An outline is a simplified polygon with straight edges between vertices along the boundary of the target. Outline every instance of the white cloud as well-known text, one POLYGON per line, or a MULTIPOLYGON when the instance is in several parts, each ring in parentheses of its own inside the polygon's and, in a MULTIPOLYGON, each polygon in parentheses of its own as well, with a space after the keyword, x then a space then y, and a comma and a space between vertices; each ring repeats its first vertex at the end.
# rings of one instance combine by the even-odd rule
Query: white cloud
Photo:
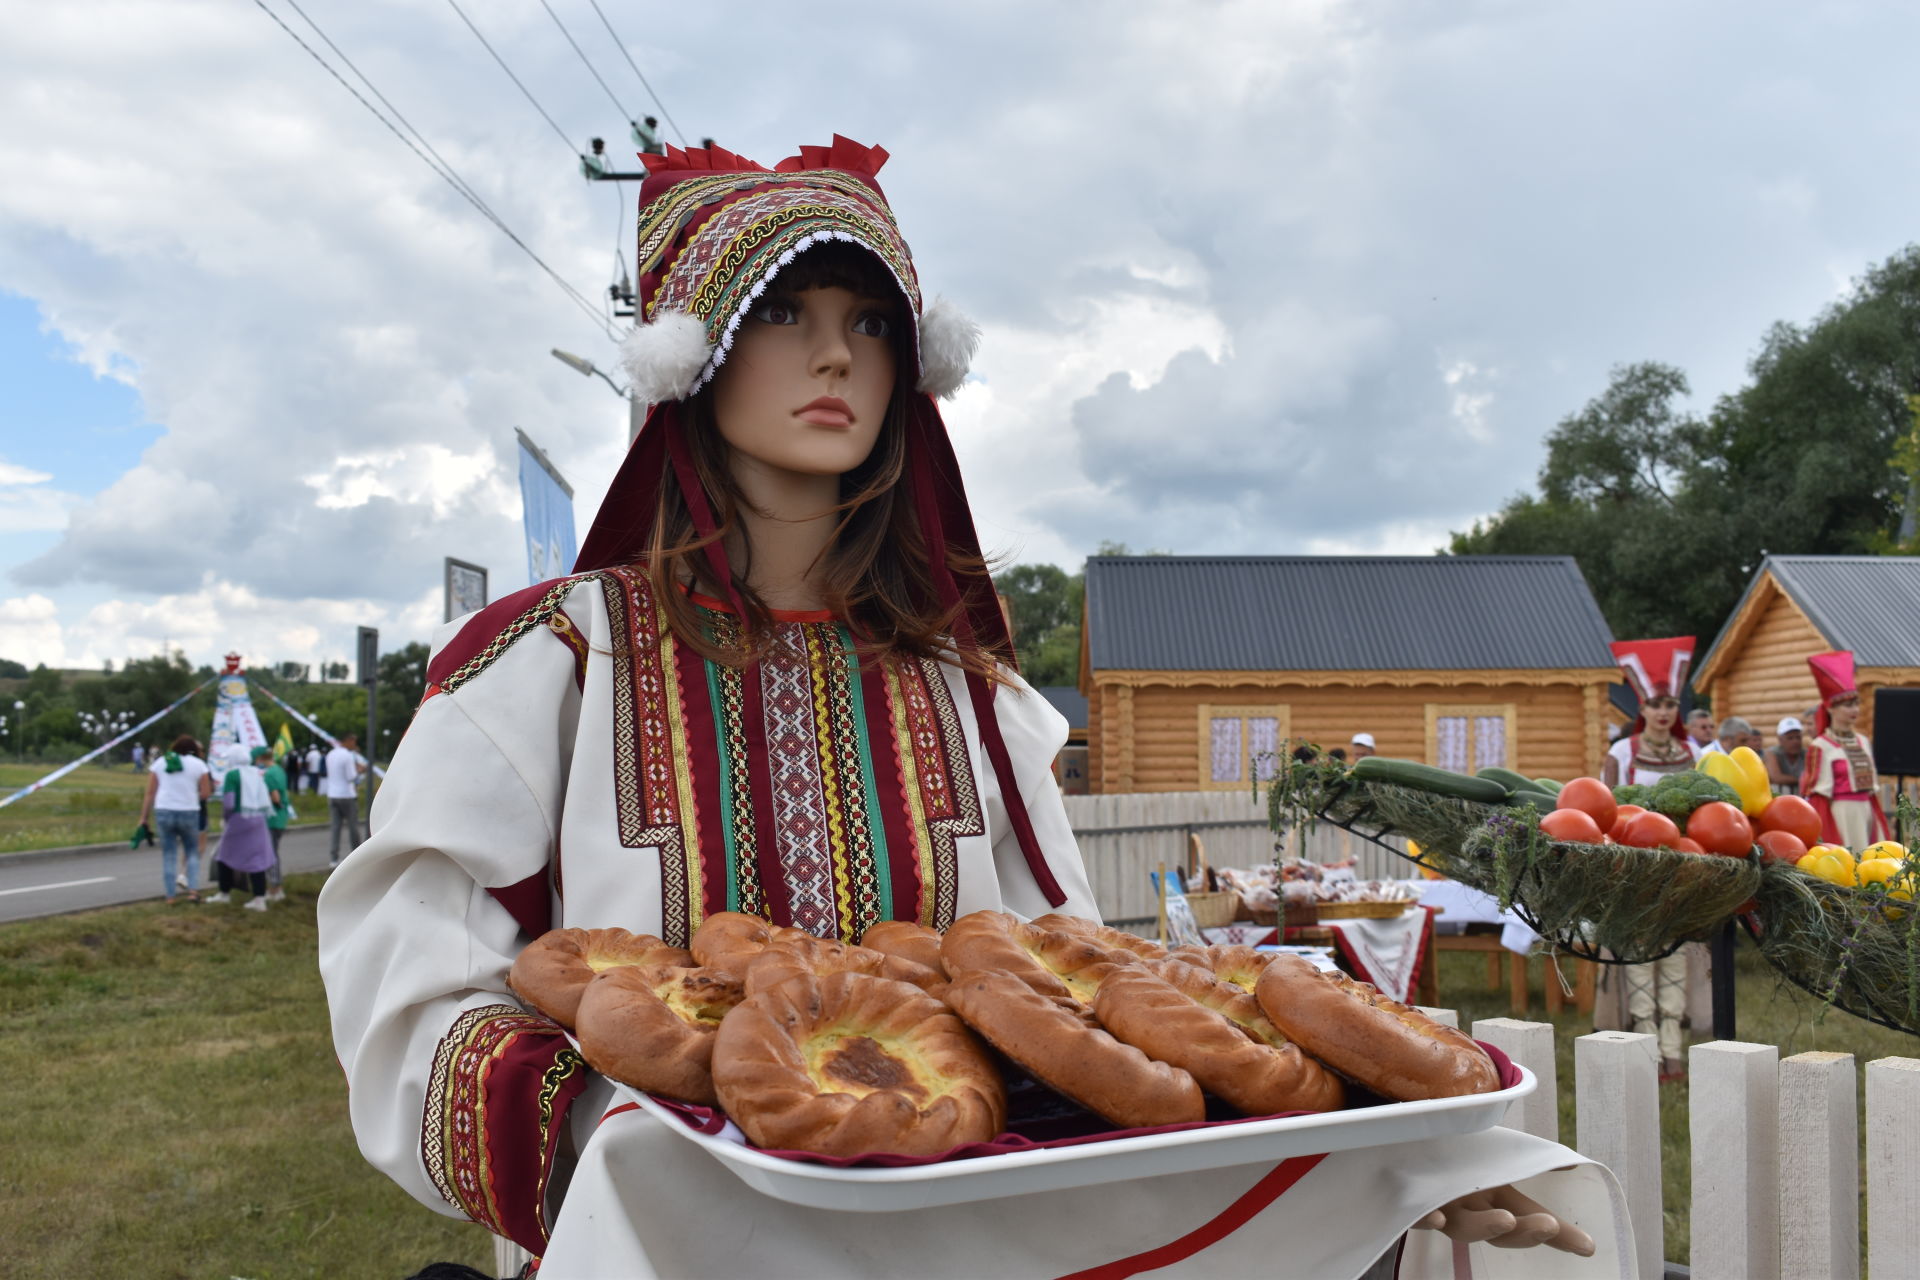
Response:
MULTIPOLYGON (((1655 357, 1686 367, 1703 398, 1732 388, 1767 323, 1809 316, 1843 282, 1908 239, 1920 178, 1883 161, 1903 150, 1914 14, 1783 8, 1758 24, 1730 0, 1683 8, 1491 5, 1385 10, 1365 3, 1151 0, 1105 15, 1001 1, 905 6, 866 0, 815 13, 752 0, 613 17, 683 126, 768 162, 837 130, 895 151, 884 177, 929 291, 949 294, 986 326, 978 375, 947 412, 986 542, 1021 556, 1072 562, 1102 537, 1193 552, 1434 545, 1530 481, 1544 429, 1599 391, 1612 364, 1655 357), (798 23, 833 59, 794 56, 798 23)), ((625 408, 546 354, 559 345, 611 366, 611 344, 522 256, 253 7, 216 0, 69 0, 0 10, 0 171, 34 178, 0 184, 0 287, 31 297, 88 368, 132 385, 163 434, 114 484, 78 499, 0 466, 0 530, 64 531, 52 549, 10 569, 19 599, 52 601, 59 617, 17 640, 80 656, 102 591, 134 611, 104 619, 103 658, 138 640, 190 633, 195 606, 224 612, 205 640, 321 651, 338 625, 324 600, 425 636, 446 554, 492 567, 497 592, 521 585, 511 432, 524 426, 575 482, 582 531, 625 449, 625 408)), ((566 151, 439 0, 348 0, 309 11, 554 270, 596 297, 633 222, 611 187, 582 184, 566 151)), ((477 0, 469 11, 578 143, 597 132, 623 157, 619 119, 536 5, 477 0)), ((643 98, 588 11, 557 5, 635 109, 643 98)))

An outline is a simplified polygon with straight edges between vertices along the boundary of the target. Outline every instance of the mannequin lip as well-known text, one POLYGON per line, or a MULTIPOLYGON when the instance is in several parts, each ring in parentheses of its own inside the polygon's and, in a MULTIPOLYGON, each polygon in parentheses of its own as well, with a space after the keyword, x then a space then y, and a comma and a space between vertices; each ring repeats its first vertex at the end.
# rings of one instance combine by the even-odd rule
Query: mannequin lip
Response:
POLYGON ((854 424, 855 416, 849 404, 840 398, 822 395, 794 412, 795 417, 815 425, 828 427, 847 428, 854 424))

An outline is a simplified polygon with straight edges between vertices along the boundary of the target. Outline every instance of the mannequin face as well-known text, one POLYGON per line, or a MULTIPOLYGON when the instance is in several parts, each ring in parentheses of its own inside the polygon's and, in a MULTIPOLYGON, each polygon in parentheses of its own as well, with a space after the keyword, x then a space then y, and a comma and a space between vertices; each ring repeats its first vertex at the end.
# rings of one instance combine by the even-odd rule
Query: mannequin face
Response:
POLYGON ((748 471, 778 477, 837 477, 859 466, 870 454, 881 430, 895 383, 896 361, 893 335, 900 321, 898 301, 861 296, 836 285, 787 294, 778 293, 777 287, 756 301, 736 333, 730 353, 713 380, 713 404, 719 432, 732 451, 734 476, 745 482, 748 471))
POLYGON ((1831 705, 1829 715, 1833 727, 1841 733, 1849 733, 1853 731, 1860 716, 1861 705, 1857 696, 1837 701, 1831 705))

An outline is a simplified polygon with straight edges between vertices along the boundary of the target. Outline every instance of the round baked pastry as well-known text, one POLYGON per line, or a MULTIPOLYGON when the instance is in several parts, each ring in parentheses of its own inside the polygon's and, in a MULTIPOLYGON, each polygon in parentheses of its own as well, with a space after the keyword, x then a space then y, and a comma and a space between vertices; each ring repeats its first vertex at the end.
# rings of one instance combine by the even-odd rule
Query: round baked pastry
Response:
POLYGON ((1118 1126, 1131 1129, 1203 1121, 1205 1101, 1193 1077, 1183 1070, 1155 1060, 1100 1028, 1081 1021, 1065 1003, 1038 992, 1013 973, 973 972, 956 975, 943 996, 965 1021, 993 1045, 1038 1080, 1118 1126))
POLYGON ((584 989, 601 972, 619 967, 642 965, 692 965, 692 957, 686 950, 668 945, 659 938, 618 928, 592 929, 567 928, 548 931, 521 951, 507 975, 510 989, 524 1002, 569 1030, 575 1029, 576 1014, 584 989))
POLYGON ((1030 923, 1037 928, 1081 936, 1103 948, 1125 950, 1145 959, 1163 959, 1169 954, 1168 949, 1157 941, 1140 937, 1112 927, 1082 918, 1060 913, 1050 913, 1034 918, 1030 923))
POLYGON ((1231 984, 1248 993, 1253 992, 1261 974, 1278 953, 1258 951, 1252 947, 1241 945, 1218 945, 1202 946, 1188 945, 1169 952, 1169 959, 1199 966, 1211 972, 1217 979, 1231 984))
POLYGON ((938 931, 910 921, 888 920, 873 925, 862 935, 859 945, 923 965, 945 976, 945 971, 940 952, 941 936, 938 931))
POLYGON ((1264 969, 1254 993, 1262 1009, 1283 1035, 1344 1077, 1395 1101, 1424 1100, 1495 1091, 1499 1086, 1498 1072, 1488 1055, 1467 1036, 1342 974, 1322 972, 1298 956, 1279 955, 1264 969))
POLYGON ((776 939, 745 962, 745 990, 750 995, 798 975, 810 973, 818 977, 840 972, 854 972, 908 983, 927 991, 945 982, 943 974, 918 963, 871 949, 805 935, 776 939))
POLYGON ((688 941, 692 956, 698 964, 738 972, 744 971, 747 960, 778 938, 813 936, 803 930, 772 924, 760 917, 729 911, 716 913, 705 918, 688 941))
POLYGON ((977 911, 957 920, 942 937, 942 956, 947 974, 1001 972, 1015 975, 1043 996, 1069 998, 1090 1011, 1105 966, 1137 963, 1139 958, 1129 951, 1101 947, 1082 935, 1044 930, 1001 911, 977 911))
POLYGON ((1254 996, 1219 980, 1198 966, 1168 960, 1123 968, 1108 976, 1095 1001, 1096 1016, 1110 1033, 1155 1059, 1184 1069, 1205 1089, 1247 1115, 1269 1115, 1282 1112, 1338 1110, 1345 1102, 1345 1089, 1339 1078, 1285 1039, 1261 1011, 1254 996))
POLYGON ((801 1150, 836 1156, 869 1154, 936 1155, 963 1143, 990 1141, 1004 1126, 1006 1103, 1003 1081, 982 1046, 947 1006, 911 985, 845 971, 823 977, 802 974, 751 995, 727 1017, 715 1039, 712 1073, 720 1104, 751 1141, 763 1148, 801 1150))
POLYGON ((712 1106, 717 1100, 709 1067, 712 1049, 721 1020, 744 998, 740 979, 716 969, 657 965, 612 969, 593 979, 579 1002, 577 1035, 587 1063, 601 1073, 640 1090, 686 1102, 712 1106))

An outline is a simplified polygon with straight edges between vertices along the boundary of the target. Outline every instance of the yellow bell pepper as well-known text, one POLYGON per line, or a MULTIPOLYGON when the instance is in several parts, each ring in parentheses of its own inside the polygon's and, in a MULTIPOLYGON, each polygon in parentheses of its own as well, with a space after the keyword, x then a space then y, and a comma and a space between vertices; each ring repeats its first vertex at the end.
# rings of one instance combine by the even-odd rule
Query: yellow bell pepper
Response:
POLYGON ((1891 840, 1883 840, 1868 846, 1860 855, 1861 862, 1871 859, 1890 859, 1902 862, 1907 856, 1907 849, 1898 842, 1891 840))
POLYGON ((1757 818, 1763 813, 1772 799, 1770 779, 1764 762, 1758 754, 1748 747, 1742 746, 1735 749, 1727 756, 1738 772, 1738 780, 1731 783, 1741 798, 1741 808, 1746 817, 1757 818))
MULTIPOLYGON (((1903 863, 1898 859, 1888 857, 1863 857, 1856 863, 1856 872, 1859 883, 1863 886, 1873 883, 1891 883, 1899 874, 1903 863)), ((1873 853, 1871 848, 1865 852, 1873 853)))
POLYGON ((1694 766, 1696 770, 1728 785, 1738 793, 1740 789, 1741 776, 1739 768, 1727 753, 1715 751, 1702 756, 1694 766))
POLYGON ((1834 884, 1846 887, 1858 887, 1860 881, 1858 867, 1851 853, 1836 846, 1822 845, 1816 847, 1795 864, 1798 869, 1834 884))

